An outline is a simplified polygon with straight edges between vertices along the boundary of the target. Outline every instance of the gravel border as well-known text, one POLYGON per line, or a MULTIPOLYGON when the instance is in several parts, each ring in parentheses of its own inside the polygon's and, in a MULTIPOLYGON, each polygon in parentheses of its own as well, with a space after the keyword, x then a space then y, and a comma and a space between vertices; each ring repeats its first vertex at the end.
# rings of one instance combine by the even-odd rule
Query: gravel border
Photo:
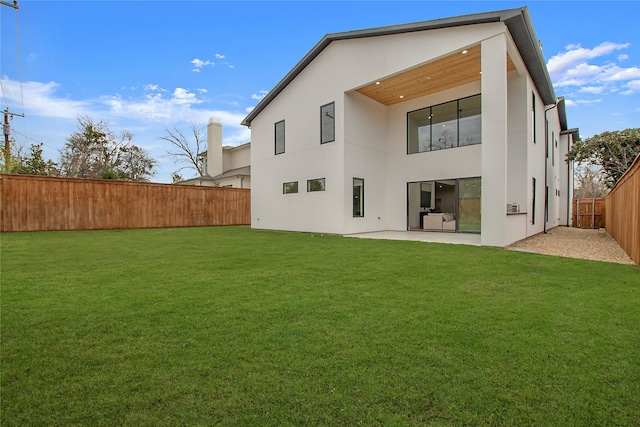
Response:
POLYGON ((517 242, 507 248, 511 250, 530 252, 565 257, 625 264, 636 265, 633 261, 613 238, 603 229, 582 229, 559 226, 547 231, 517 242))

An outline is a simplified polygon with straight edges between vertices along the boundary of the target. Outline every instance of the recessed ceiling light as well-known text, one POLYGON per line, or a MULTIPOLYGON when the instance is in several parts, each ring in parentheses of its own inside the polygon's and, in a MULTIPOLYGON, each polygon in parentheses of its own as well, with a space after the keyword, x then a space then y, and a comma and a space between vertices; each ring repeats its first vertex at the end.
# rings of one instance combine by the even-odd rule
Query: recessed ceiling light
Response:
POLYGON ((404 98, 404 95, 400 95, 399 99, 400 97, 401 99, 404 98))
POLYGON ((374 84, 378 85, 381 83, 378 81, 374 84))
POLYGON ((460 53, 465 54, 469 53, 468 52, 467 50, 464 50, 460 53))
POLYGON ((427 80, 430 80, 432 78, 429 76, 427 76, 427 80))

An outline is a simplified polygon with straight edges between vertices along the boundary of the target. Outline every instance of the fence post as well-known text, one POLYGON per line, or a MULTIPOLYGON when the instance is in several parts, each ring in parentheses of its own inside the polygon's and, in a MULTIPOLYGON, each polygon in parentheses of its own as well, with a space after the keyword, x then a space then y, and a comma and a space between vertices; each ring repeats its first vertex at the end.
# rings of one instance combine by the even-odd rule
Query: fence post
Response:
POLYGON ((592 229, 595 229, 595 198, 592 198, 592 229))

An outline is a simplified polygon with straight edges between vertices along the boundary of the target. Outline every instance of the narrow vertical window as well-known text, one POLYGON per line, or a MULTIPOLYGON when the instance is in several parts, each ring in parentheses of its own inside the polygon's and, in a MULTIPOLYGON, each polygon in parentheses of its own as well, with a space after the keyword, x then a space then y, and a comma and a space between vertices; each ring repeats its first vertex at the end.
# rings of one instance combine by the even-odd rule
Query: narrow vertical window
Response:
POLYGON ((335 104, 334 102, 321 106, 321 144, 331 142, 335 140, 335 104))
POLYGON ((275 123, 275 155, 281 154, 285 152, 285 122, 283 119, 282 121, 275 123))
POLYGON ((353 217, 364 217, 364 180, 359 178, 353 178, 353 217))
POLYGON ((552 132, 551 148, 552 156, 552 165, 555 166, 555 149, 554 145, 555 137, 555 132, 552 132))
POLYGON ((535 224, 536 208, 536 178, 532 178, 532 182, 533 186, 532 188, 533 192, 532 201, 532 215, 531 224, 533 225, 535 224))
POLYGON ((545 120, 545 145, 546 157, 548 160, 549 156, 549 138, 548 136, 549 124, 548 120, 545 120))
POLYGON ((532 139, 533 143, 536 143, 536 98, 535 93, 532 92, 532 124, 531 122, 532 130, 532 139))

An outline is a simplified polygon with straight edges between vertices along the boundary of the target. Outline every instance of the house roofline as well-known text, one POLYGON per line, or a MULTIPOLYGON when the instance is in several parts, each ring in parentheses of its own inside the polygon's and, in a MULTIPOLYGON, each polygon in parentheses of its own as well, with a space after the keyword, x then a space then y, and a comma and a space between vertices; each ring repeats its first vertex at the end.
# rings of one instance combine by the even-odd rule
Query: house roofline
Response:
POLYGON ((245 118, 240 124, 250 127, 252 120, 274 99, 333 41, 399 34, 413 32, 495 22, 504 22, 508 29, 542 99, 545 104, 556 104, 556 99, 553 87, 539 43, 527 7, 467 15, 419 22, 367 29, 327 34, 312 48, 258 104, 245 118))

